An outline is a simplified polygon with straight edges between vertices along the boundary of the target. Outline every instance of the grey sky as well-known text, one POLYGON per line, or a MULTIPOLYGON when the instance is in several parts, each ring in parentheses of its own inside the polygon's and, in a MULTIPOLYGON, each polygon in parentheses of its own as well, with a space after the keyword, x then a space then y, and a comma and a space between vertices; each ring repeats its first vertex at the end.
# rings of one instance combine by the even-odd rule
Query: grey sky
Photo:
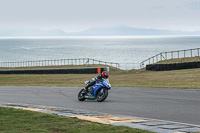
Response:
POLYGON ((182 30, 200 30, 200 0, 0 0, 0 29, 59 29, 63 30, 67 32, 78 31, 86 29, 91 27, 100 26, 126 25, 138 28, 152 28, 159 29, 182 30))

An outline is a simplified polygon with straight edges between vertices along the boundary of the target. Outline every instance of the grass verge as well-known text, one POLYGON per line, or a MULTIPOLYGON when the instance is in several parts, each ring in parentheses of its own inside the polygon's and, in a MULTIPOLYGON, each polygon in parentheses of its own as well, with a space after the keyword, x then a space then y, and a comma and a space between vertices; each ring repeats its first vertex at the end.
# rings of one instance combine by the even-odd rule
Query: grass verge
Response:
POLYGON ((122 126, 116 126, 106 125, 94 123, 89 122, 71 118, 49 114, 42 113, 29 111, 10 108, 1 108, 0 106, 0 132, 2 133, 6 133, 10 132, 15 133, 25 133, 29 132, 34 133, 82 133, 100 133, 98 132, 105 133, 151 133, 151 132, 122 126))
POLYGON ((196 62, 200 61, 200 57, 185 57, 187 58, 182 58, 172 59, 160 61, 155 64, 168 64, 177 63, 190 62, 196 62))
MULTIPOLYGON (((167 71, 151 71, 141 70, 125 72, 125 71, 121 72, 117 71, 116 72, 111 69, 110 74, 110 82, 113 87, 151 87, 172 88, 185 88, 200 89, 200 69, 198 68, 199 69, 194 69, 167 71)), ((70 87, 77 86, 84 86, 84 81, 89 80, 97 75, 95 74, 39 74, 9 74, 7 75, 0 75, 0 86, 72 86, 70 87)))
MULTIPOLYGON (((125 71, 117 69, 113 67, 110 67, 110 82, 113 87, 140 87, 175 88, 183 88, 200 89, 200 68, 192 69, 177 70, 169 71, 146 71, 145 69, 137 70, 125 71)), ((72 86, 70 87, 77 86, 84 86, 84 81, 89 80, 97 75, 98 74, 9 74, 2 75, 1 73, 0 78, 0 86, 72 86)), ((166 60, 158 63, 174 63, 183 62, 200 61, 200 57, 195 57, 191 58, 182 58, 180 59, 166 60)), ((84 67, 106 67, 108 66, 96 65, 85 65, 81 66, 68 66, 40 67, 28 67, 24 69, 27 69, 52 68, 61 68, 84 67)), ((0 68, 1 69, 6 69, 4 68, 0 68)), ((21 69, 23 68, 19 68, 17 69, 21 69)))

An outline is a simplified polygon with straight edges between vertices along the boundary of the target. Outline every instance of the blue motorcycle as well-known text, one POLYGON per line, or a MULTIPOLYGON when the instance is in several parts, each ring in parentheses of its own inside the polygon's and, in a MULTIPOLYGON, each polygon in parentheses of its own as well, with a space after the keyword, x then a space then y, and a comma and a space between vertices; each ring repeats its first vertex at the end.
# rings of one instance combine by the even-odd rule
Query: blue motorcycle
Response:
MULTIPOLYGON (((79 93, 78 96, 78 100, 80 101, 84 101, 86 99, 93 100, 97 99, 98 102, 102 102, 103 101, 107 98, 108 94, 108 90, 112 89, 111 88, 111 86, 108 79, 104 79, 102 82, 98 81, 96 81, 96 83, 92 86, 88 88, 88 92, 85 92, 87 91, 83 88, 79 93)), ((86 85, 89 84, 90 81, 86 81, 85 83, 86 85)))

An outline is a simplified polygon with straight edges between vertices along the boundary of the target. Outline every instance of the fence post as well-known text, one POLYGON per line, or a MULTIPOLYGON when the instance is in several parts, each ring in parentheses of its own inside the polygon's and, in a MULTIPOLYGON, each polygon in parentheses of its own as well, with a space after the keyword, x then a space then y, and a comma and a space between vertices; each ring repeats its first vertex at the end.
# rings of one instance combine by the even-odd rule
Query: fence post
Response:
POLYGON ((144 62, 142 62, 142 68, 146 67, 144 66, 144 62))
POLYGON ((158 55, 156 55, 156 59, 158 63, 158 55))
POLYGON ((173 52, 171 52, 171 56, 173 60, 173 52))
POLYGON ((199 58, 199 48, 197 49, 198 55, 199 58))
POLYGON ((178 59, 179 57, 179 50, 178 52, 178 59))
POLYGON ((184 59, 185 57, 185 49, 184 51, 184 59))
POLYGON ((160 58, 162 62, 162 53, 160 53, 160 58))
POLYGON ((88 65, 89 65, 90 58, 89 60, 89 57, 87 61, 88 65))

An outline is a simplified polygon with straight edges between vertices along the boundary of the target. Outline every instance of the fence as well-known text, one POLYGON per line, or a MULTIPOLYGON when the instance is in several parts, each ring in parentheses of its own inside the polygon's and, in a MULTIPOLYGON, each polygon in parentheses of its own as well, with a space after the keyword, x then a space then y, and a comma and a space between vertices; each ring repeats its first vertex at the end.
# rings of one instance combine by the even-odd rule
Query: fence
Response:
POLYGON ((197 48, 193 49, 181 50, 177 51, 163 52, 156 55, 143 61, 139 64, 140 63, 121 63, 107 62, 93 59, 87 58, 68 59, 47 60, 28 61, 14 62, 0 62, 0 67, 12 67, 10 68, 19 67, 25 67, 44 66, 53 66, 72 65, 96 65, 94 64, 102 65, 106 65, 118 68, 124 70, 140 69, 145 67, 146 65, 155 63, 159 61, 170 59, 178 58, 193 57, 199 57, 200 55, 200 48, 197 48))
POLYGON ((66 59, 50 60, 46 60, 30 61, 13 62, 0 62, 0 67, 12 67, 10 68, 19 67, 26 67, 43 66, 54 66, 71 65, 92 65, 97 64, 113 66, 114 67, 119 68, 119 63, 107 62, 93 59, 87 58, 80 58, 76 59, 66 59))
POLYGON ((118 68, 119 69, 125 70, 140 69, 139 65, 141 64, 137 63, 121 63, 107 62, 93 59, 87 58, 80 58, 76 59, 67 59, 49 60, 44 60, 30 61, 12 62, 0 62, 0 67, 7 67, 12 68, 19 67, 23 67, 46 66, 55 66, 72 65, 102 65, 106 65, 118 68))
POLYGON ((163 60, 172 59, 178 58, 193 57, 199 57, 200 55, 200 48, 196 48, 194 49, 181 50, 177 51, 163 52, 156 55, 152 57, 147 59, 147 60, 141 62, 140 64, 140 68, 144 68, 146 65, 155 63, 163 60))
POLYGON ((127 70, 140 69, 140 63, 119 63, 119 69, 125 70, 129 71, 127 70))

